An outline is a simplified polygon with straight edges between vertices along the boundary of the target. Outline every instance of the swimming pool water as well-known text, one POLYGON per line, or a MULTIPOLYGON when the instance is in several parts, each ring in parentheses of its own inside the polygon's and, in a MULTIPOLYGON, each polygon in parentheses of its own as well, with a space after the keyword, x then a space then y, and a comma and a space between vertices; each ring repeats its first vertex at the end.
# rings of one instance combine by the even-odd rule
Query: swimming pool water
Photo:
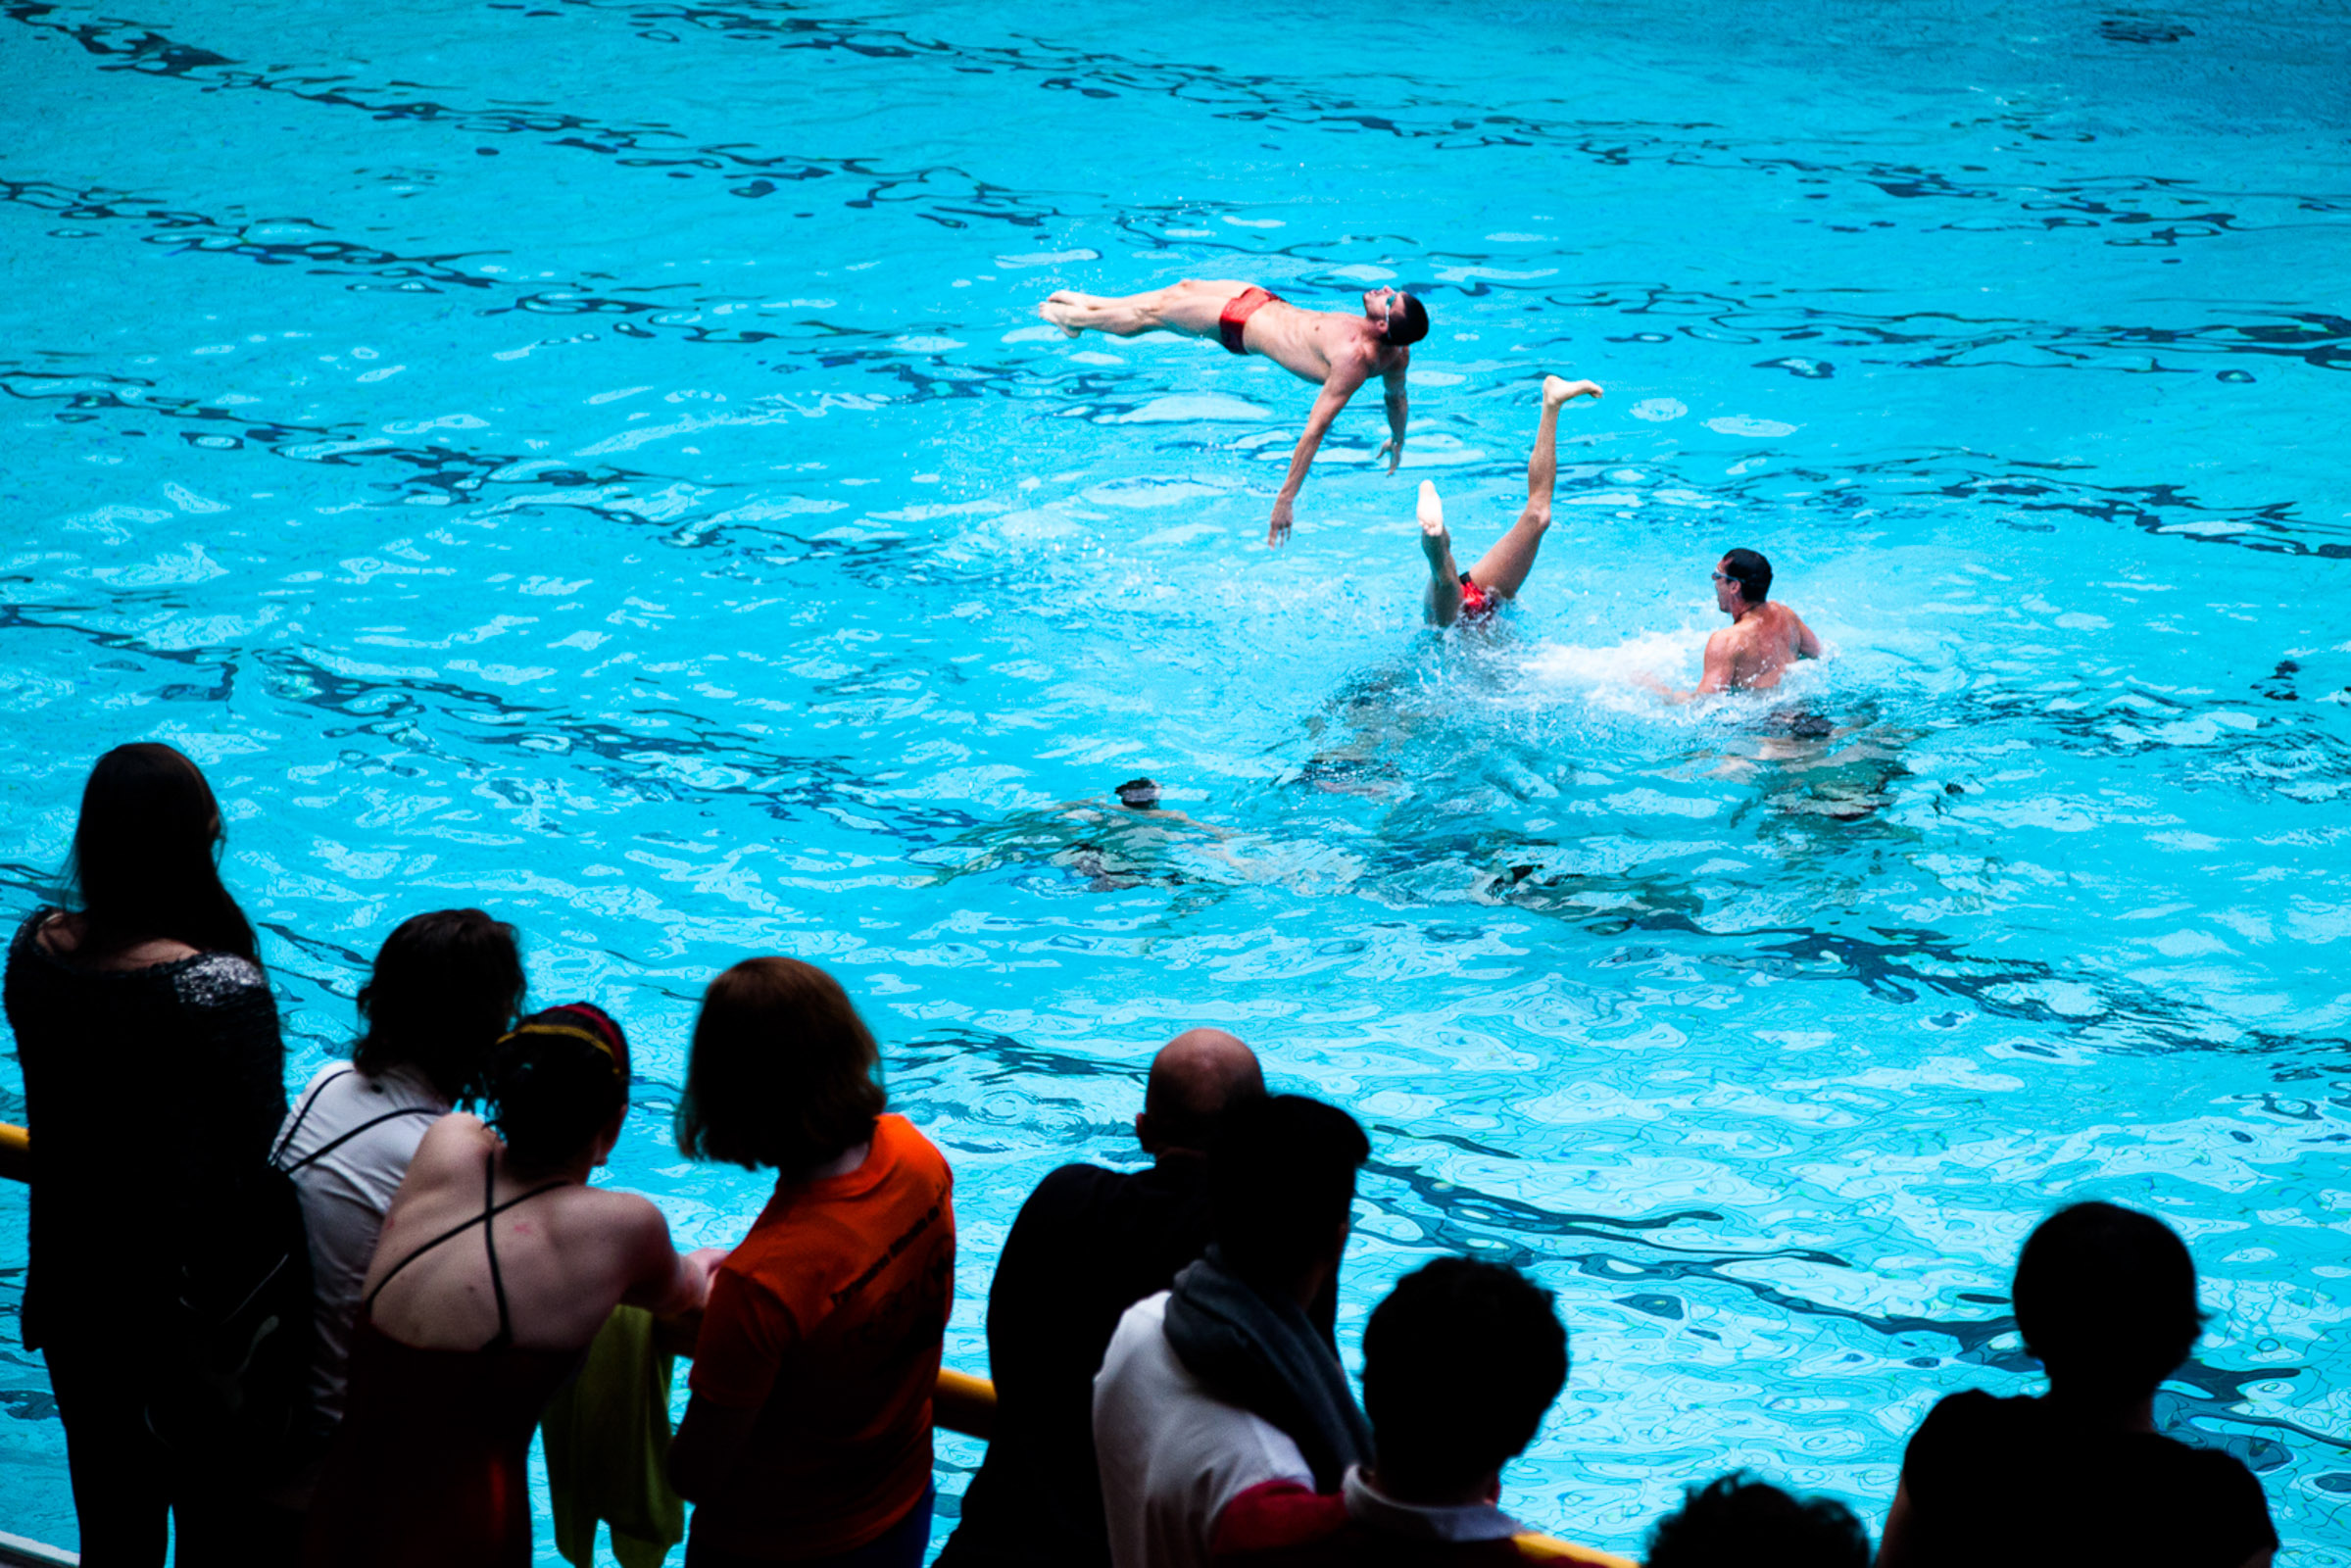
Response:
MULTIPOLYGON (((706 978, 748 952, 792 952, 839 972, 884 1037, 891 1093, 955 1161, 963 1248, 950 1362, 980 1371, 987 1271, 1022 1196, 1062 1160, 1126 1160, 1144 1062, 1177 1028, 1219 1023, 1255 1043, 1279 1083, 1348 1104, 1374 1131, 1343 1302, 1346 1343, 1392 1279, 1439 1250, 1516 1261, 1560 1295, 1576 1369, 1505 1502, 1530 1523, 1628 1552, 1686 1486, 1741 1463, 1883 1518, 1908 1430, 1947 1391, 2032 1389, 2003 1296, 2016 1246, 2047 1207, 2092 1196, 2156 1209, 2195 1248, 2213 1326, 2158 1415, 2260 1472, 2295 1568, 2351 1562, 2344 1143, 2350 1141, 2351 494, 2344 477, 2351 18, 2301 5, 1467 5, 1318 18, 1242 6, 905 7, 848 16, 779 0, 561 0, 348 8, 17 1, 0 7, 1 388, 0 860, 21 906, 55 875, 89 760, 121 740, 167 738, 205 764, 230 814, 229 879, 265 931, 297 1076, 346 1046, 364 963, 400 916, 476 903, 522 926, 535 999, 594 998, 624 1020, 647 1069, 613 1179, 651 1192, 695 1244, 738 1236, 764 1185, 680 1161, 664 1139, 688 1023, 706 978), (1059 338, 1032 311, 1056 286, 1124 293, 1188 276, 1243 276, 1330 308, 1393 280, 1428 299, 1404 472, 1378 473, 1376 398, 1341 416, 1279 555, 1258 542, 1309 388, 1199 342, 1059 338), (1509 523, 1544 370, 1603 383, 1563 417, 1558 522, 1521 603, 1491 637, 1422 633, 1413 482, 1438 479, 1466 560, 1509 523), (1835 653, 1775 701, 1678 710, 1629 690, 1632 671, 1693 677, 1719 552, 1751 544, 1835 653), (1055 809, 1148 770, 1198 827, 1076 819, 1055 809)), ((1 1338, 0 1528, 72 1545, 60 1428, 12 1326, 1 1338)), ((20 1298, 24 1194, 0 1190, 0 1314, 20 1298)), ((943 1443, 941 1535, 978 1446, 943 1443)))

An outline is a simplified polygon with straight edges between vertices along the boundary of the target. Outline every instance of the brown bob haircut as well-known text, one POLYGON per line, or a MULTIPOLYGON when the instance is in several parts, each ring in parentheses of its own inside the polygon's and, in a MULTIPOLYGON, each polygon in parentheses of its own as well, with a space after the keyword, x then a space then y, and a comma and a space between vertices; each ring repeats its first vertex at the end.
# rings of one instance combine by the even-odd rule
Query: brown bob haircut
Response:
POLYGON ((876 1079, 878 1045, 837 980, 812 964, 777 956, 738 962, 711 981, 695 1023, 685 1088, 675 1120, 678 1148, 690 1157, 776 1170, 789 1177, 825 1163, 871 1137, 875 1119, 886 1107, 886 1095, 876 1079))

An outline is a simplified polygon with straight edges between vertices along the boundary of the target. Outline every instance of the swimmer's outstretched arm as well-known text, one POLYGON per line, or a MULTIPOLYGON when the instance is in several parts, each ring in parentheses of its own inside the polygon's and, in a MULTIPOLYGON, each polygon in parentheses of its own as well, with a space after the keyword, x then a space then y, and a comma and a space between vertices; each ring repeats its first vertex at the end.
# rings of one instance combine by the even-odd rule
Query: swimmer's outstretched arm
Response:
POLYGON ((1273 508, 1267 542, 1273 548, 1286 543, 1293 529, 1293 506, 1314 457, 1331 424, 1367 376, 1362 368, 1335 366, 1312 408, 1304 430, 1294 451, 1290 466, 1273 508))
POLYGON ((1406 437, 1408 407, 1406 378, 1410 352, 1407 348, 1397 364, 1384 372, 1384 401, 1391 433, 1390 439, 1375 452, 1374 461, 1383 455, 1390 458, 1389 473, 1394 474, 1399 465, 1406 437))

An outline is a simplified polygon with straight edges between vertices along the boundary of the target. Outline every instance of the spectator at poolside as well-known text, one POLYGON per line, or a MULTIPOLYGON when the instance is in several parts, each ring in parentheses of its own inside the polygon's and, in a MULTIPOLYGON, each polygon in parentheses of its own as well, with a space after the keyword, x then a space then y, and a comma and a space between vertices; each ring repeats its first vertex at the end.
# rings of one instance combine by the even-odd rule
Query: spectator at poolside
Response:
POLYGON ((1371 1457, 1371 1432, 1328 1336, 1307 1311, 1337 1274, 1347 1237, 1357 1169, 1370 1154, 1365 1134, 1347 1112, 1303 1097, 1282 1096, 1231 1105, 1208 1163, 1214 1241, 1205 1256, 1179 1273, 1172 1289, 1142 1299, 1123 1313, 1095 1385, 1093 1418, 1111 1556, 1116 1568, 1203 1568, 1220 1514, 1233 1497, 1267 1481, 1293 1481, 1322 1493, 1338 1489, 1349 1467, 1371 1457))
POLYGON ((2201 1331, 2195 1271, 2186 1248, 2169 1228, 2150 1215, 2097 1201, 2063 1208, 2035 1229, 2020 1255, 2013 1286, 2016 1320, 2028 1352, 2043 1363, 2050 1384, 2047 1396, 2004 1398, 1970 1390, 1939 1400, 1911 1439, 1877 1561, 1886 1568, 1923 1568, 1997 1561, 2015 1568, 2109 1563, 2144 1568, 2267 1568, 2278 1543, 2259 1482, 2235 1457, 2158 1435, 2152 1416, 2152 1394, 2188 1354, 2201 1331))
POLYGON ((953 1294, 955 1240, 951 1172, 938 1151, 904 1117, 886 1113, 875 1041, 836 980, 795 959, 762 956, 734 965, 711 983, 697 1021, 677 1126, 679 1148, 694 1156, 778 1171, 773 1197, 719 1270, 697 1344, 691 1401, 669 1453, 675 1490, 695 1501, 686 1568, 790 1561, 803 1566, 853 1561, 859 1568, 918 1568, 928 1545, 932 1510, 932 1400, 953 1294))
POLYGON ((213 793, 195 763, 166 745, 130 744, 106 753, 87 777, 66 880, 73 908, 38 908, 19 928, 8 955, 4 1001, 24 1072, 26 1118, 36 1141, 37 1177, 29 1196, 29 1268, 22 1320, 24 1348, 44 1352, 66 1442, 83 1560, 98 1566, 162 1564, 170 1516, 183 1565, 235 1560, 260 1513, 255 1477, 223 1475, 201 1455, 169 1450, 151 1433, 144 1413, 167 1348, 181 1264, 200 1245, 203 1226, 229 1206, 244 1172, 260 1168, 285 1110, 278 1022, 252 928, 216 869, 223 823, 213 793))
POLYGON ((1646 1568, 1870 1568, 1868 1535, 1850 1510, 1833 1498, 1817 1497, 1802 1500, 1742 1473, 1735 1472, 1687 1493, 1684 1507, 1656 1525, 1644 1561, 1646 1568))
MULTIPOLYGON (((400 924, 383 943, 356 1001, 364 1028, 351 1062, 330 1062, 317 1073, 286 1118, 272 1156, 300 1191, 317 1302, 309 1394, 312 1424, 298 1469, 275 1490, 272 1501, 297 1515, 307 1508, 326 1441, 342 1418, 352 1330, 383 1219, 429 1126, 470 1092, 492 1048, 516 1020, 525 988, 514 928, 474 908, 417 914, 400 924)), ((299 1517, 287 1521, 289 1538, 299 1540, 299 1517)))
POLYGON ((1154 1164, 1132 1174, 1080 1163, 1057 1168, 1030 1195, 1004 1243, 990 1291, 987 1333, 998 1405, 985 1462, 964 1493, 959 1525, 937 1560, 941 1568, 1015 1563, 1103 1568, 1110 1562, 1091 1420, 1093 1379, 1121 1315, 1136 1299, 1168 1289, 1178 1271, 1199 1256, 1210 1240, 1207 1152, 1228 1103, 1264 1095, 1261 1067, 1248 1045, 1222 1030, 1194 1029, 1175 1036, 1154 1056, 1134 1134, 1154 1164))
POLYGON ((1270 1480, 1241 1493, 1225 1506, 1213 1532, 1214 1559, 1235 1568, 1311 1568, 1367 1563, 1390 1565, 1508 1564, 1522 1560, 1514 1539, 1524 1529, 1497 1507, 1501 1468, 1529 1445, 1568 1375, 1568 1346, 1551 1296, 1509 1267, 1448 1256, 1404 1277, 1373 1312, 1363 1338, 1363 1398, 1375 1439, 1376 1460, 1349 1466, 1340 1487, 1317 1493, 1291 1479, 1270 1480))
POLYGON ((313 1568, 508 1568, 530 1561, 532 1533, 527 1459, 533 1430, 548 1399, 576 1370, 615 1304, 635 1304, 671 1317, 702 1305, 716 1253, 677 1254, 661 1212, 643 1197, 585 1185, 618 1141, 627 1110, 628 1048, 619 1028, 598 1008, 577 1003, 535 1013, 497 1045, 482 1073, 480 1096, 492 1110, 490 1125, 463 1112, 441 1117, 424 1136, 386 1216, 352 1339, 347 1407, 308 1517, 302 1559, 313 1568))

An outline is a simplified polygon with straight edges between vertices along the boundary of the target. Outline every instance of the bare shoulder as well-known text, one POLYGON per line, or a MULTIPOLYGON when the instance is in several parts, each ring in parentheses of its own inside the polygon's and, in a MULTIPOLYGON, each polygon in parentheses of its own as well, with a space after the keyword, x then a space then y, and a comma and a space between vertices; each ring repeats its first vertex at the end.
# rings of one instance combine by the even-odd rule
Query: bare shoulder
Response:
POLYGON ((494 1145, 494 1136, 483 1120, 468 1112, 456 1111, 433 1120, 420 1142, 410 1165, 411 1172, 443 1170, 462 1163, 477 1165, 483 1152, 494 1145))
POLYGON ((1329 351, 1333 379, 1345 378, 1357 384, 1386 368, 1385 354, 1391 351, 1360 319, 1347 322, 1348 329, 1334 348, 1329 351))
POLYGON ((86 931, 86 918, 77 912, 59 911, 52 913, 35 928, 34 940, 46 953, 62 957, 74 954, 80 947, 86 931))
POLYGON ((634 1193, 582 1186, 563 1196, 563 1225, 622 1241, 631 1246, 667 1238, 667 1222, 662 1213, 649 1199, 634 1193))
POLYGON ((558 1245, 568 1252, 592 1248, 601 1250, 625 1272, 633 1273, 658 1260, 665 1264, 673 1251, 666 1218, 651 1200, 638 1194, 593 1188, 577 1188, 561 1195, 562 1201, 552 1221, 559 1236, 558 1245))
POLYGON ((1783 634, 1799 645, 1809 645, 1817 643, 1817 638, 1797 612, 1783 603, 1776 606, 1780 612, 1778 627, 1783 634))

